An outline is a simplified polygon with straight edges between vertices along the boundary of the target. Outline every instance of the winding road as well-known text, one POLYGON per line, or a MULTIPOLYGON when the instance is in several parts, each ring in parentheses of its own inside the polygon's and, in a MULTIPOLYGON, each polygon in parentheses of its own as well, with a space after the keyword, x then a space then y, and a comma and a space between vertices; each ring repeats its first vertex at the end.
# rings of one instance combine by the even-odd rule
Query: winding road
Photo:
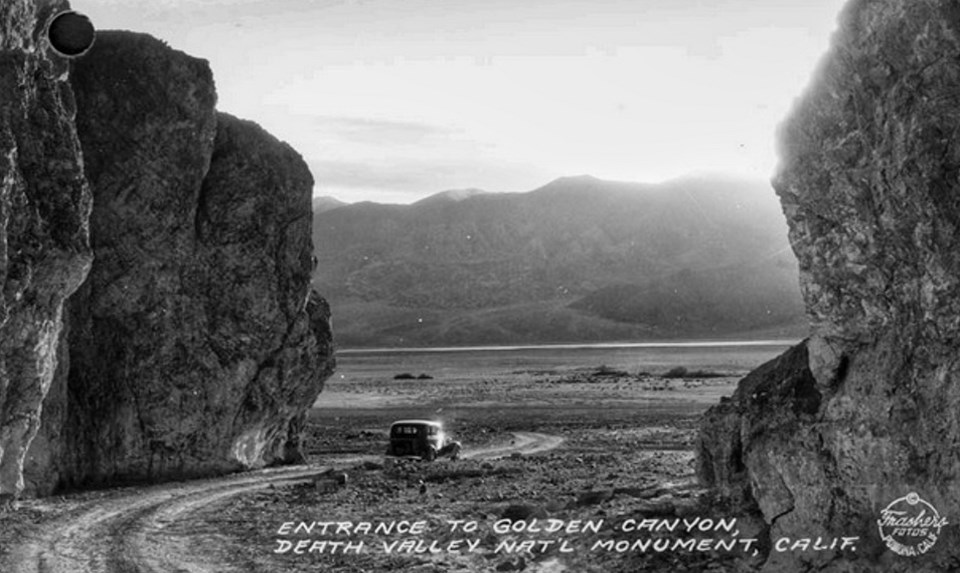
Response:
POLYGON ((514 439, 510 443, 483 448, 465 450, 460 456, 464 458, 493 459, 518 454, 528 455, 546 451, 556 448, 564 441, 562 437, 539 433, 529 432, 513 432, 514 439))
MULTIPOLYGON (((104 498, 81 503, 66 513, 38 523, 0 560, 0 571, 8 573, 231 573, 235 571, 214 555, 200 548, 217 546, 215 532, 208 533, 210 540, 198 539, 197 529, 189 525, 205 507, 232 497, 268 487, 310 480, 328 471, 367 459, 376 460, 379 456, 354 457, 347 459, 336 459, 333 464, 322 467, 298 466, 261 470, 220 478, 200 480, 121 490, 104 498)), ((515 432, 511 443, 486 448, 466 450, 461 455, 465 458, 492 459, 516 454, 531 454, 557 448, 564 438, 532 432, 515 432)))

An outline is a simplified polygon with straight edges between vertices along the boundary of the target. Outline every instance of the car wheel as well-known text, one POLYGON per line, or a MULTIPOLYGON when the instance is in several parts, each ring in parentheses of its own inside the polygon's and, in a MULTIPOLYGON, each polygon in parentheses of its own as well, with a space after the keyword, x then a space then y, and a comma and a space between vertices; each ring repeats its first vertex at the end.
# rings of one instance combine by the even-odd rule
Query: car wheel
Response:
POLYGON ((433 461, 436 459, 437 451, 433 447, 429 447, 423 454, 422 459, 428 461, 433 461))

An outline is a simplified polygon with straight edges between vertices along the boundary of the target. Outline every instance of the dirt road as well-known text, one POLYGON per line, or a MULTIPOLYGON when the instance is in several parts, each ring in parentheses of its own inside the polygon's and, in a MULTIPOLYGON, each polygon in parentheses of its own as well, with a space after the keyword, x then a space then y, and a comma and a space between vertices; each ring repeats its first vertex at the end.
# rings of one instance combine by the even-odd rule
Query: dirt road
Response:
MULTIPOLYGON (((321 467, 300 466, 256 471, 228 477, 121 490, 101 498, 76 504, 67 511, 37 523, 0 561, 0 571, 14 573, 227 573, 234 571, 212 548, 224 548, 227 541, 216 532, 195 523, 201 510, 231 497, 281 484, 310 480, 329 470, 367 459, 374 460, 379 456, 352 456, 334 459, 332 465, 321 467)), ((528 454, 545 451, 559 446, 563 439, 556 436, 529 432, 517 432, 510 443, 487 448, 464 451, 463 456, 484 459, 509 456, 515 453, 528 454)), ((45 500, 33 500, 24 503, 40 509, 53 503, 45 500)))
POLYGON ((529 432, 513 432, 514 439, 510 443, 483 448, 465 450, 460 457, 468 458, 487 459, 503 457, 515 454, 522 454, 527 455, 550 450, 556 448, 564 441, 562 437, 539 433, 529 432))

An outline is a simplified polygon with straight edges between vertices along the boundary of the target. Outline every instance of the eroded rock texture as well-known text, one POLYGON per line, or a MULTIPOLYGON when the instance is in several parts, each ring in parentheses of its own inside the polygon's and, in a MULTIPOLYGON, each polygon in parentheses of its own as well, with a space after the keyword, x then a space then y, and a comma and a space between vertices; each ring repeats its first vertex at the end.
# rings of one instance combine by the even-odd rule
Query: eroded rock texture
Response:
POLYGON ((26 452, 39 426, 43 405, 57 366, 57 341, 60 335, 65 298, 75 290, 87 274, 90 263, 87 222, 90 209, 90 192, 84 177, 79 145, 73 122, 74 99, 65 75, 67 64, 47 48, 44 31, 49 18, 66 7, 66 2, 36 2, 24 0, 5 0, 0 3, 0 498, 17 496, 23 487, 22 469, 26 452))
POLYGON ((89 234, 95 257, 88 279, 69 301, 69 366, 61 369, 52 395, 61 397, 44 421, 46 431, 31 453, 30 477, 40 493, 53 488, 207 475, 297 458, 301 421, 333 368, 329 312, 323 299, 310 294, 312 177, 298 153, 254 124, 215 112, 215 88, 207 62, 173 50, 150 36, 125 32, 101 32, 93 49, 71 67, 71 80, 79 108, 76 121, 94 201, 89 234))
POLYGON ((771 552, 766 570, 905 571, 960 571, 960 534, 956 525, 944 527, 934 547, 920 557, 902 558, 886 548, 876 527, 882 507, 914 491, 953 523, 960 522, 960 226, 960 6, 953 0, 854 0, 845 7, 831 51, 780 133, 782 166, 774 182, 788 220, 791 242, 801 265, 801 283, 814 335, 797 348, 744 379, 732 400, 712 409, 704 419, 700 450, 700 476, 722 493, 760 511, 770 527, 770 537, 861 536, 857 553, 771 552))

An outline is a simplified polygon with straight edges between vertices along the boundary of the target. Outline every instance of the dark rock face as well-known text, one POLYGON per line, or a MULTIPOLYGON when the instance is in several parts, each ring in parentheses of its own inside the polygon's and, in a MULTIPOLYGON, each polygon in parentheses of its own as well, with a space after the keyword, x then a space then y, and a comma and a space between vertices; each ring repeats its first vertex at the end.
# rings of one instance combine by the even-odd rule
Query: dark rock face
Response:
POLYGON ((700 451, 700 476, 722 493, 758 507, 771 529, 770 536, 861 535, 858 553, 771 553, 768 570, 795 570, 802 566, 840 571, 955 571, 960 561, 960 534, 955 526, 944 528, 932 550, 911 560, 899 559, 880 539, 877 524, 881 508, 914 491, 953 523, 960 518, 960 255, 960 143, 960 10, 954 1, 853 0, 844 11, 832 50, 781 132, 781 169, 774 182, 788 220, 791 242, 801 264, 801 285, 814 333, 807 343, 745 378, 732 400, 712 409, 704 420, 700 451), (764 389, 784 397, 761 405, 764 389), (808 353, 806 367, 799 358, 808 353))
POLYGON ((252 123, 216 113, 214 84, 207 63, 171 49, 149 36, 124 32, 100 33, 92 50, 72 66, 71 81, 78 101, 77 127, 94 196, 90 235, 95 257, 88 279, 69 302, 69 367, 60 370, 52 393, 65 401, 54 403, 44 421, 45 435, 31 452, 30 477, 40 493, 62 487, 199 476, 297 459, 301 420, 334 368, 328 308, 322 298, 310 293, 312 177, 299 154, 252 123))
POLYGON ((0 498, 18 495, 23 487, 22 470, 27 450, 40 425, 42 407, 58 364, 58 340, 62 327, 64 300, 81 284, 89 269, 91 259, 88 236, 90 192, 83 174, 83 165, 73 119, 75 110, 73 95, 65 76, 67 63, 50 51, 44 38, 44 29, 51 16, 67 7, 65 2, 33 2, 14 0, 0 3, 0 498))
MULTIPOLYGON (((725 437, 715 444, 711 443, 709 434, 701 435, 701 443, 716 447, 702 448, 699 460, 703 480, 721 487, 725 496, 748 502, 752 499, 749 486, 747 467, 756 460, 747 459, 751 455, 771 453, 756 445, 779 433, 792 434, 813 421, 822 399, 807 365, 808 359, 806 344, 800 344, 752 372, 740 382, 734 395, 709 411, 704 418, 704 424, 725 437), (744 450, 744 444, 751 445, 749 451, 744 450)), ((782 505, 790 505, 776 496, 762 497, 764 501, 778 500, 782 505)), ((762 485, 768 488, 780 485, 776 482, 762 485)), ((780 507, 764 513, 777 514, 780 507)), ((789 452, 777 452, 777 455, 793 455, 789 452)))

